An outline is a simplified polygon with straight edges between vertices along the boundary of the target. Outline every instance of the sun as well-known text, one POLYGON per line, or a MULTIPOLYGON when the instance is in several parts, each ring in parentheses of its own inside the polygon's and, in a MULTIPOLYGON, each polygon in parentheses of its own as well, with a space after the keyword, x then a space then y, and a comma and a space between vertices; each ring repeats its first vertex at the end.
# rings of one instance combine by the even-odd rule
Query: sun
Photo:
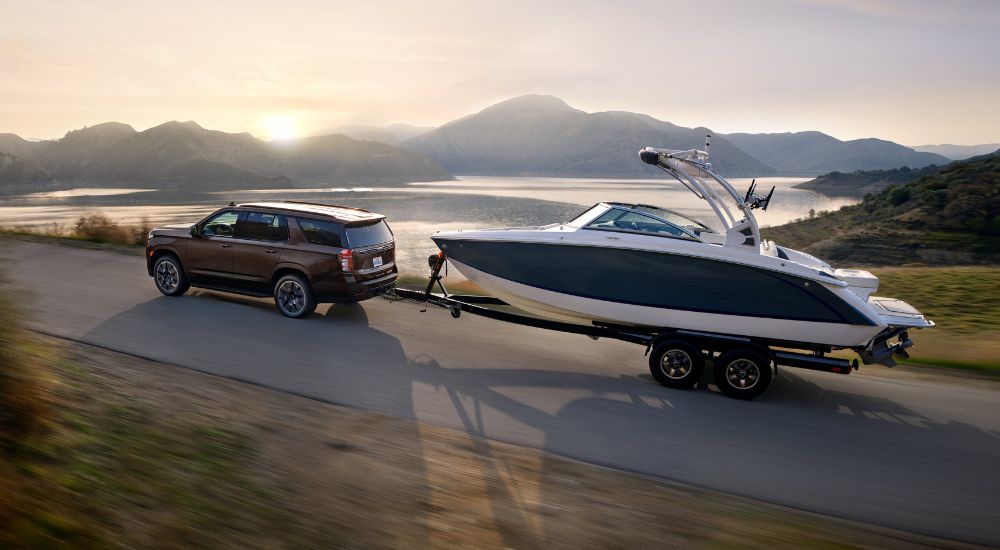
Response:
POLYGON ((265 118, 262 122, 262 128, 268 136, 270 140, 291 140, 299 137, 297 124, 295 118, 288 116, 284 116, 276 115, 265 118))

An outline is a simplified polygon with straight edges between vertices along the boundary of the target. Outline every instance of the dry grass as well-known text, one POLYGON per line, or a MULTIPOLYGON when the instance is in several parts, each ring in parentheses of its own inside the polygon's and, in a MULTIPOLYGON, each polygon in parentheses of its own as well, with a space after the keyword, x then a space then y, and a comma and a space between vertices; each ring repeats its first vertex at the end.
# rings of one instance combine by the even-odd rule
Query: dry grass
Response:
POLYGON ((909 363, 966 368, 996 372, 1000 371, 1000 266, 970 266, 966 267, 899 267, 870 269, 881 279, 878 295, 902 298, 938 324, 935 328, 916 331, 911 335, 915 343, 909 363))
POLYGON ((93 213, 79 218, 72 228, 68 229, 60 225, 55 224, 33 228, 15 227, 2 229, 3 233, 22 236, 44 237, 75 240, 94 243, 128 246, 144 245, 152 225, 145 219, 138 225, 122 225, 102 213, 93 213))

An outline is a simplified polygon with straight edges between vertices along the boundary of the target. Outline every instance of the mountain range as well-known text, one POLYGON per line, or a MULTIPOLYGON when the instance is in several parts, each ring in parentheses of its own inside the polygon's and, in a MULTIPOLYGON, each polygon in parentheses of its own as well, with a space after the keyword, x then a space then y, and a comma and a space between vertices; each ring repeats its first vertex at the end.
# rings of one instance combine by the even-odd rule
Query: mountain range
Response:
POLYGON ((299 185, 392 184, 449 179, 452 174, 472 175, 634 178, 660 177, 664 174, 637 160, 637 151, 646 146, 680 149, 703 148, 706 134, 712 134, 712 165, 725 176, 814 175, 834 171, 913 169, 949 163, 949 159, 934 152, 918 151, 892 142, 873 138, 843 141, 816 131, 772 134, 716 134, 706 127, 686 128, 639 113, 616 111, 588 113, 570 106, 556 96, 527 95, 509 99, 434 129, 400 124, 385 126, 343 126, 335 134, 285 141, 264 141, 247 134, 208 130, 193 122, 169 122, 140 132, 126 124, 111 122, 72 131, 59 140, 32 142, 11 134, 0 134, 0 151, 18 158, 16 177, 13 157, 0 177, 0 193, 12 194, 15 178, 23 188, 29 162, 37 178, 44 179, 47 172, 58 185, 100 184, 155 188, 219 189, 299 185))
MULTIPOLYGON (((686 128, 642 114, 618 111, 590 113, 575 109, 554 96, 528 95, 507 100, 401 143, 402 147, 418 151, 436 159, 452 173, 507 176, 518 175, 598 177, 655 177, 663 174, 636 161, 636 151, 645 146, 681 149, 703 148, 706 134, 714 134, 708 127, 686 128)), ((948 158, 932 153, 919 152, 892 142, 875 139, 842 141, 820 132, 798 132, 779 134, 717 134, 713 136, 711 148, 713 166, 726 176, 817 175, 831 170, 888 169, 903 166, 918 167, 949 162, 948 158)))
MULTIPOLYGON (((422 153, 437 160, 452 173, 467 175, 595 177, 660 177, 663 173, 638 161, 637 151, 646 146, 683 149, 703 148, 706 134, 712 133, 706 128, 685 128, 641 114, 626 112, 587 113, 571 107, 555 96, 529 95, 507 100, 403 142, 402 147, 422 153)), ((712 140, 713 165, 728 176, 774 175, 775 169, 743 151, 724 138, 716 138, 712 140)))
MULTIPOLYGON (((380 142, 360 141, 338 134, 307 138, 290 142, 260 140, 247 133, 229 133, 204 129, 196 123, 173 121, 139 132, 127 124, 111 122, 71 131, 59 140, 29 142, 13 134, 0 134, 0 150, 22 165, 26 162, 41 169, 63 185, 92 184, 163 188, 225 189, 230 188, 279 187, 301 184, 393 184, 411 181, 435 181, 451 177, 437 162, 423 155, 380 142)), ((0 176, 0 193, 15 193, 13 175, 0 176)))
POLYGON ((781 175, 815 175, 832 171, 845 171, 891 169, 906 166, 917 168, 933 164, 946 164, 951 160, 936 153, 920 152, 890 141, 871 138, 842 141, 821 132, 807 131, 808 132, 754 134, 740 133, 726 134, 725 138, 754 157, 771 166, 781 175))
POLYGON ((968 145, 945 144, 912 146, 911 148, 917 151, 934 153, 942 155, 953 160, 961 160, 973 157, 987 154, 1000 149, 1000 143, 989 143, 991 144, 968 145))

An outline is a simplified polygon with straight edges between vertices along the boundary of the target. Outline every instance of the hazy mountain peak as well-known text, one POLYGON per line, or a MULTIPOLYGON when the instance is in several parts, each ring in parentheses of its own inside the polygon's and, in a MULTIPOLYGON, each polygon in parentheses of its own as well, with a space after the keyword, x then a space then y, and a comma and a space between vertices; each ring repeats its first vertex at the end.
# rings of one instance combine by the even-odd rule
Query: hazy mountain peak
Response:
POLYGON ((981 155, 988 154, 995 151, 1000 147, 1000 143, 990 143, 986 144, 969 145, 949 144, 933 144, 914 146, 910 147, 917 151, 934 153, 942 155, 950 159, 959 160, 981 155))
POLYGON ((194 121, 186 121, 182 122, 174 120, 175 121, 169 121, 148 129, 147 131, 163 129, 175 129, 198 130, 204 130, 204 128, 194 121))
POLYGON ((523 112, 526 111, 546 111, 569 112, 584 113, 584 111, 579 110, 570 106, 561 99, 551 95, 535 94, 529 94, 512 98, 495 104, 483 110, 481 114, 509 111, 523 112))
POLYGON ((9 140, 10 142, 21 143, 30 143, 30 141, 23 138, 16 134, 12 133, 0 133, 0 141, 4 141, 9 140))
MULTIPOLYGON (((663 177, 661 173, 638 161, 637 151, 645 146, 685 149, 702 146, 707 129, 682 128, 646 115, 624 112, 587 113, 569 106, 559 98, 545 95, 528 95, 510 99, 454 121, 404 143, 404 147, 421 152, 436 160, 452 173, 473 175, 603 177, 663 177)), ((722 137, 713 143, 713 151, 718 154, 718 161, 712 163, 727 175, 765 175, 775 172, 772 168, 743 152, 722 137)))
POLYGON ((131 126, 127 124, 112 121, 84 127, 76 130, 72 130, 66 133, 63 139, 65 141, 70 141, 84 139, 91 140, 95 139, 102 140, 123 138, 136 133, 136 130, 131 126))

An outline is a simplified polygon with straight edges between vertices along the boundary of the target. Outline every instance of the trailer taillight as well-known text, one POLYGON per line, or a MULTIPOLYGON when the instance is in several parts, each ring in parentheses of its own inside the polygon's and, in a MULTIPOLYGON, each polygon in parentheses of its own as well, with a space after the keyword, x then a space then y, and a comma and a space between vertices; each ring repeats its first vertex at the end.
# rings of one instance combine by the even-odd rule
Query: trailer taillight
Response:
POLYGON ((342 272, 349 272, 353 270, 353 255, 351 249, 347 249, 339 252, 339 258, 342 272))

